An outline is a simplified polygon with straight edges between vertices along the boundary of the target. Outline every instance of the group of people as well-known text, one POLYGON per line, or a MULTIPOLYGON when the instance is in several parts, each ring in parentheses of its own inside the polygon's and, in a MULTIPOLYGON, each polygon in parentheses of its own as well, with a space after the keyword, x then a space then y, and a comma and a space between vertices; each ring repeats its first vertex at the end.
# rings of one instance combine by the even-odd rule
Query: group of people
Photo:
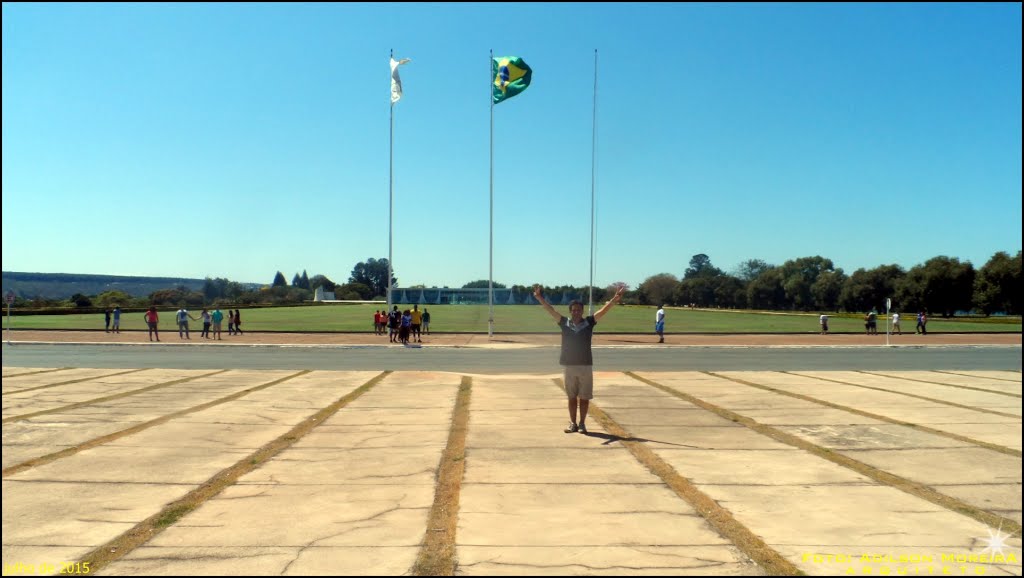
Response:
POLYGON ((121 312, 119 305, 116 305, 113 310, 107 308, 104 313, 105 319, 105 332, 110 333, 110 332, 119 333, 121 312))
POLYGON ((376 310, 374 316, 374 331, 376 335, 388 335, 391 343, 408 344, 411 340, 421 344, 422 333, 430 334, 430 314, 427 308, 420 312, 417 304, 410 310, 399 311, 397 304, 390 312, 386 310, 376 310))
MULTIPOLYGON (((877 335, 877 313, 873 310, 865 315, 865 330, 868 335, 877 335)), ((921 334, 927 334, 927 316, 926 312, 922 310, 917 314, 917 320, 916 333, 921 334)), ((893 312, 891 317, 892 323, 892 334, 902 335, 900 320, 901 318, 899 312, 893 312)), ((820 334, 828 334, 829 330, 828 323, 830 317, 826 313, 819 316, 820 334)))
MULTIPOLYGON (((190 339, 189 320, 197 321, 201 319, 203 323, 202 338, 221 340, 222 326, 224 314, 219 308, 215 308, 211 311, 204 308, 199 317, 192 316, 186 308, 182 307, 175 314, 180 339, 190 339)), ((158 328, 159 316, 155 306, 151 306, 144 314, 144 320, 147 326, 150 341, 160 341, 158 328)), ((112 310, 106 309, 105 314, 106 332, 119 333, 121 311, 119 306, 112 310)), ((242 335, 240 309, 232 310, 228 309, 228 335, 242 335)))

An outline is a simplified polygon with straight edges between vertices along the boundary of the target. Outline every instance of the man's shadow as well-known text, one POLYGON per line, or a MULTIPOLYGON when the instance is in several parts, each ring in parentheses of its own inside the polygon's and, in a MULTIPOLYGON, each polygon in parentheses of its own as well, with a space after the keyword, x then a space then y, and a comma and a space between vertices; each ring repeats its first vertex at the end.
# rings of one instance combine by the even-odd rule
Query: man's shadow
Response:
POLYGON ((610 434, 596 432, 592 433, 589 432, 583 435, 594 438, 600 438, 605 440, 601 445, 609 445, 618 442, 624 442, 655 443, 673 446, 697 449, 703 449, 699 446, 695 446, 686 444, 681 444, 631 436, 629 437, 623 437, 610 434))

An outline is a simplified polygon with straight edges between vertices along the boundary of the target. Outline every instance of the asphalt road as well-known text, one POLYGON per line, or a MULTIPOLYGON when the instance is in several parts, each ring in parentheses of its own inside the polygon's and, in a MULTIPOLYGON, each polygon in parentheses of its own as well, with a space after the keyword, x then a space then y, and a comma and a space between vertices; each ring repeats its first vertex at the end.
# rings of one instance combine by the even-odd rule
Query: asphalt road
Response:
MULTIPOLYGON (((471 373, 551 373, 560 371, 557 347, 506 349, 444 347, 404 348, 372 346, 290 346, 270 345, 206 347, 81 345, 77 344, 4 344, 2 348, 2 366, 20 367, 171 368, 215 369, 412 370, 453 371, 471 373)), ((870 370, 1021 370, 1021 346, 950 346, 917 347, 701 347, 594 347, 595 369, 622 371, 703 371, 870 370)))

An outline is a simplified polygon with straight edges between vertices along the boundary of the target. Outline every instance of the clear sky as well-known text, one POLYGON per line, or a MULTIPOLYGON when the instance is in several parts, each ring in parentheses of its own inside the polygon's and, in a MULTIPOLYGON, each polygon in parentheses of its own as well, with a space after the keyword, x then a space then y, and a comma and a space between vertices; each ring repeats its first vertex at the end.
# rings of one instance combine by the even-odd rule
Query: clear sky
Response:
POLYGON ((908 268, 943 254, 982 265, 996 252, 1022 249, 1021 4, 560 5, 44 4, 2 4, 2 259, 4 271, 225 278, 270 284, 275 272, 321 274, 344 283, 356 262, 388 256, 389 190, 389 51, 413 61, 400 68, 405 96, 394 108, 394 266, 401 285, 453 286, 488 277, 490 54, 520 56, 534 69, 527 91, 494 107, 494 279, 499 282, 585 285, 589 280, 594 50, 598 50, 596 286, 622 280, 634 286, 655 273, 682 275, 692 255, 703 253, 726 272, 755 257, 773 264, 819 254, 847 272, 892 263, 908 268))

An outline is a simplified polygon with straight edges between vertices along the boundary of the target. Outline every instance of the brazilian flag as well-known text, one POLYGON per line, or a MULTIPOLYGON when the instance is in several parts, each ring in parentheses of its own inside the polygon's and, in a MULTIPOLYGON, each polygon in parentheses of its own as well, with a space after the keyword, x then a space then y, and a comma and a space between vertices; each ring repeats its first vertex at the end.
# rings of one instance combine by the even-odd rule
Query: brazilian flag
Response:
POLYGON ((493 103, 497 104, 522 92, 529 86, 532 78, 532 70, 520 57, 497 57, 492 59, 493 92, 493 103))

